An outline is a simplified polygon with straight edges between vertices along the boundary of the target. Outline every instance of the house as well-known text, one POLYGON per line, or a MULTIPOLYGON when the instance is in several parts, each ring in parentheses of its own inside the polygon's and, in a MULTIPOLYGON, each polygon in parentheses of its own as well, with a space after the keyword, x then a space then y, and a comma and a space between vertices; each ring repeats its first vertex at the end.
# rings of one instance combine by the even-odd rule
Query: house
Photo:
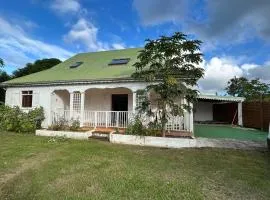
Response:
MULTIPOLYGON (((135 80, 130 77, 135 69, 133 65, 136 61, 139 48, 133 48, 129 49, 87 53, 80 53, 50 69, 1 83, 6 89, 6 105, 13 106, 17 106, 26 111, 33 108, 41 106, 44 108, 46 118, 43 124, 44 127, 48 127, 53 123, 61 118, 67 120, 75 119, 79 120, 81 126, 94 127, 113 127, 126 128, 129 121, 135 113, 135 107, 141 103, 141 96, 136 93, 137 90, 146 88, 146 83, 135 80)), ((238 112, 238 122, 241 126, 241 106, 242 98, 210 97, 200 96, 198 105, 196 105, 195 121, 201 121, 214 120, 213 115, 213 109, 218 105, 229 103, 236 103, 238 112)), ((185 112, 184 117, 171 117, 167 125, 167 130, 184 131, 193 132, 193 113, 185 112)), ((149 94, 149 98, 154 98, 155 94, 149 94)))

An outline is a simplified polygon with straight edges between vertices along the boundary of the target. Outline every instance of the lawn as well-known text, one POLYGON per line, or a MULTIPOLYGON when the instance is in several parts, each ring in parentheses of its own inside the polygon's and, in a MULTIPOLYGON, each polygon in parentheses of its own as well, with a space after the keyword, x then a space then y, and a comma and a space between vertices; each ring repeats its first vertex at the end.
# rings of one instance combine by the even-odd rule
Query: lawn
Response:
POLYGON ((258 130, 248 129, 237 127, 233 127, 229 125, 216 125, 200 124, 196 124, 194 127, 194 135, 197 137, 217 138, 224 138, 242 140, 264 141, 265 142, 267 138, 267 132, 263 132, 258 130))
POLYGON ((179 150, 141 147, 111 144, 107 142, 94 140, 86 141, 64 140, 59 139, 53 140, 49 138, 30 135, 22 135, 11 133, 0 133, 0 199, 37 199, 41 200, 56 199, 193 199, 270 199, 270 154, 266 152, 217 149, 185 149, 179 150))

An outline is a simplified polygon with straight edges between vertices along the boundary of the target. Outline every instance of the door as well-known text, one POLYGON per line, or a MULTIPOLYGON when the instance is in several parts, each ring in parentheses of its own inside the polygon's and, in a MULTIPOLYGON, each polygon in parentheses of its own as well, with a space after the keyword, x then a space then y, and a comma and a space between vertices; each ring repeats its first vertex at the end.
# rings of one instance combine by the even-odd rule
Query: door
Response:
MULTIPOLYGON (((112 111, 128 111, 128 94, 112 94, 112 111)), ((127 112, 113 112, 111 118, 114 124, 121 126, 122 125, 127 123, 127 112)))
POLYGON ((126 94, 112 94, 112 111, 128 111, 128 95, 126 94))

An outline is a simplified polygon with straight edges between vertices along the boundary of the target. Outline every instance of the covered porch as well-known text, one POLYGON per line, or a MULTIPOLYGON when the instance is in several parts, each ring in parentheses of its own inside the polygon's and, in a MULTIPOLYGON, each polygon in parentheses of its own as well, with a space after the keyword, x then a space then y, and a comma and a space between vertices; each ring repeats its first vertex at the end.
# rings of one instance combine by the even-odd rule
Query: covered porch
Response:
MULTIPOLYGON (((134 118, 136 112, 136 108, 141 102, 141 96, 131 89, 123 87, 118 87, 114 88, 91 88, 81 91, 71 91, 64 89, 54 90, 51 96, 51 125, 61 120, 69 123, 75 120, 79 121, 81 127, 87 127, 96 129, 99 128, 103 129, 106 128, 110 129, 115 128, 123 129, 127 128, 134 118)), ((184 116, 171 117, 166 126, 167 130, 172 131, 180 131, 193 132, 193 115, 187 112, 186 112, 184 116)), ((149 94, 150 99, 153 95, 149 94)))

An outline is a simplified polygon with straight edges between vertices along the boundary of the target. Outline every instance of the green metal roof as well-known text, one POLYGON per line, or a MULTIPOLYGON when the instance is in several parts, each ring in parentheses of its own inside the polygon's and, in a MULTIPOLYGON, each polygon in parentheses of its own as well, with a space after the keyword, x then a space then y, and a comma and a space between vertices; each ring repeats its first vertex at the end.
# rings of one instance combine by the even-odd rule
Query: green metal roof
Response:
POLYGON ((136 62, 138 53, 143 48, 130 48, 132 49, 117 50, 97 52, 86 53, 82 53, 78 54, 55 66, 50 69, 39 72, 11 80, 3 83, 3 85, 32 84, 38 83, 63 82, 70 82, 90 80, 109 80, 130 78, 131 74, 134 72, 135 68, 133 65, 136 62), (120 59, 122 58, 130 58, 130 60, 127 64, 121 65, 107 65, 114 59, 120 59), (77 62, 84 62, 79 67, 71 69, 70 66, 77 62))

